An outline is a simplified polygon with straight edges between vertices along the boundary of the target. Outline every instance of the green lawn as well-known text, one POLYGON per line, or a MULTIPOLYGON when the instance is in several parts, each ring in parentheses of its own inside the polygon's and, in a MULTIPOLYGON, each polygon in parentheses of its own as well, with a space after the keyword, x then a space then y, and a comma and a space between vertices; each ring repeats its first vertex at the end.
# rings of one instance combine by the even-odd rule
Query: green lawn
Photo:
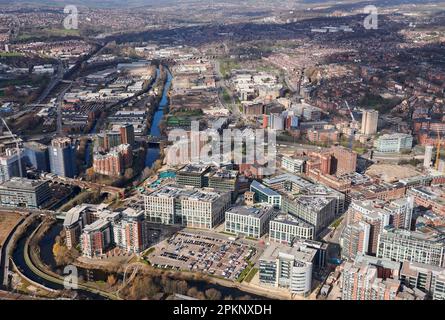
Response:
POLYGON ((248 275, 244 278, 244 281, 248 282, 249 284, 250 282, 258 271, 258 268, 252 268, 248 275))
POLYGON ((23 56, 23 54, 18 52, 0 52, 0 57, 19 57, 23 56))

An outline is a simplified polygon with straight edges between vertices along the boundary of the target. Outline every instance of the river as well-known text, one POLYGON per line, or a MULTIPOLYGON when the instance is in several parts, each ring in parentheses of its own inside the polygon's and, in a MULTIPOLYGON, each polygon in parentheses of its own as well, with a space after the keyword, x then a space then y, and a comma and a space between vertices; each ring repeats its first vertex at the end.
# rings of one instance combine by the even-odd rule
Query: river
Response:
MULTIPOLYGON (((35 225, 29 227, 22 237, 18 241, 15 249, 12 256, 13 261, 20 270, 27 278, 48 288, 56 290, 63 290, 64 288, 61 284, 54 283, 42 278, 34 273, 27 265, 25 261, 24 254, 26 240, 29 238, 33 231, 37 226, 38 223, 33 224, 35 225)), ((52 253, 52 244, 57 234, 59 234, 55 232, 60 231, 61 225, 57 224, 52 227, 41 241, 41 244, 44 240, 44 244, 41 248, 42 252, 45 256, 45 259, 51 259, 54 261, 53 257, 49 258, 48 252, 49 254, 50 249, 52 253)), ((84 290, 76 290, 77 295, 76 299, 87 300, 104 300, 104 297, 84 290)))
MULTIPOLYGON (((159 125, 163 117, 165 109, 168 105, 169 101, 168 95, 171 85, 173 76, 167 68, 164 69, 167 71, 167 80, 164 87, 161 99, 152 120, 150 132, 151 136, 159 137, 161 134, 160 130, 159 125)), ((153 163, 160 157, 160 151, 159 147, 149 147, 147 150, 145 162, 145 167, 152 167, 153 163)))
MULTIPOLYGON (((52 249, 55 239, 62 229, 62 224, 59 222, 51 226, 42 238, 39 243, 41 260, 55 272, 60 272, 62 269, 57 267, 53 256, 52 249)), ((44 285, 49 288, 54 289, 62 289, 61 285, 54 284, 34 274, 26 265, 23 254, 25 242, 34 228, 30 228, 23 238, 19 240, 17 247, 13 255, 13 260, 24 274, 29 278, 34 281, 44 285)), ((267 298, 245 292, 236 288, 232 288, 206 282, 207 281, 187 280, 188 288, 195 287, 200 291, 204 291, 211 288, 218 290, 224 296, 231 296, 235 299, 248 295, 253 299, 257 299, 261 300, 267 298)), ((106 281, 108 274, 100 270, 89 270, 81 268, 78 268, 79 276, 90 281, 106 281)), ((78 290, 78 299, 104 299, 104 297, 82 290, 78 290)), ((114 274, 118 279, 122 280, 122 274, 114 274)))

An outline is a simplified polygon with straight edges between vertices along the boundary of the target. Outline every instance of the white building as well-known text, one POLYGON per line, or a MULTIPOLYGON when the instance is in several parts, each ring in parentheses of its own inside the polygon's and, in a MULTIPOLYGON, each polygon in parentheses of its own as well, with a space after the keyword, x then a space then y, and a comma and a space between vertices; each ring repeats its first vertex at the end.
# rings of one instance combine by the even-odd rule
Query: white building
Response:
POLYGON ((266 204, 257 204, 252 207, 244 206, 234 207, 225 212, 225 230, 226 232, 258 239, 268 230, 269 222, 275 214, 275 211, 272 205, 266 204))
POLYGON ((275 244, 271 244, 264 252, 259 261, 259 275, 260 285, 284 288, 288 289, 291 294, 301 295, 306 296, 310 294, 312 286, 312 277, 313 263, 317 250, 303 246, 297 247, 279 246, 275 244))
POLYGON ((397 133, 392 134, 386 134, 381 136, 375 141, 374 146, 378 152, 389 153, 399 153, 399 152, 412 149, 413 142, 413 138, 410 134, 397 133))
POLYGON ((148 220, 152 222, 166 224, 179 224, 188 227, 210 229, 221 223, 224 219, 224 214, 231 201, 231 197, 229 192, 223 193, 210 188, 196 188, 167 185, 161 187, 150 194, 144 197, 145 203, 145 215, 148 220))
POLYGON ((374 110, 365 110, 363 111, 362 122, 361 133, 365 135, 372 135, 377 133, 378 121, 378 115, 379 115, 378 111, 374 110))
POLYGON ((271 241, 288 244, 289 245, 293 243, 297 239, 306 239, 313 240, 315 236, 315 232, 313 226, 305 222, 300 219, 289 214, 281 214, 270 221, 269 228, 269 240, 271 241))
POLYGON ((293 173, 302 173, 304 170, 305 161, 306 160, 290 158, 292 157, 283 156, 281 162, 281 167, 286 170, 293 173))

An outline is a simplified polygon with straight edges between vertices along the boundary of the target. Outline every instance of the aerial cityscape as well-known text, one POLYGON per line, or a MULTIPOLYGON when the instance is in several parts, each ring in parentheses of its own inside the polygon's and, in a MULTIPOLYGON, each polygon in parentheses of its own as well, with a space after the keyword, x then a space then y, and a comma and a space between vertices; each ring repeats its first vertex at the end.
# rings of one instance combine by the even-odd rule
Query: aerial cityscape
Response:
POLYGON ((124 1, 0 0, 0 300, 256 300, 445 300, 445 0, 295 0, 291 1, 137 0, 124 1))

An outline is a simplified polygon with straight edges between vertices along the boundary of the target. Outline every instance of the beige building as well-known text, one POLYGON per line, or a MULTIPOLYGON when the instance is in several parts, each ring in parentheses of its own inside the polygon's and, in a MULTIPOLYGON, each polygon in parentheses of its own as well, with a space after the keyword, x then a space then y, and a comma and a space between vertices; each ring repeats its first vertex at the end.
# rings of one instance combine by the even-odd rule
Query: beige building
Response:
POLYGON ((365 135, 372 135, 377 133, 378 117, 378 111, 374 110, 365 110, 364 112, 363 110, 362 122, 361 133, 365 135))

